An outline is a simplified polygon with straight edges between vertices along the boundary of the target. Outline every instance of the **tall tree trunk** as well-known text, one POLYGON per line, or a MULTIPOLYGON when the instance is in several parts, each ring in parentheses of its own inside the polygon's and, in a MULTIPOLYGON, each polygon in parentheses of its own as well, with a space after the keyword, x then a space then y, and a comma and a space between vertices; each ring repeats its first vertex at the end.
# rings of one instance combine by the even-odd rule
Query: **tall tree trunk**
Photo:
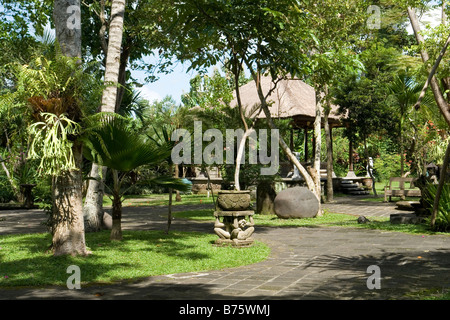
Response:
MULTIPOLYGON (((167 225, 166 234, 168 234, 171 226, 172 220, 172 214, 173 196, 173 189, 171 188, 169 188, 169 197, 168 210, 168 214, 167 225)), ((173 167, 174 165, 177 166, 176 164, 170 163, 169 168, 169 172, 172 173, 173 171, 173 167)))
POLYGON ((102 230, 102 224, 104 213, 103 209, 103 205, 104 187, 103 180, 106 174, 107 168, 100 166, 93 162, 90 173, 90 177, 94 179, 88 181, 88 187, 84 204, 83 208, 83 212, 85 224, 85 232, 94 232, 102 230))
POLYGON ((318 215, 322 215, 321 206, 321 177, 320 173, 321 161, 321 130, 322 102, 322 98, 319 90, 316 90, 316 101, 315 114, 314 131, 314 135, 315 145, 314 143, 315 153, 313 167, 314 167, 315 175, 313 175, 314 182, 316 190, 316 194, 319 200, 319 208, 318 215))
MULTIPOLYGON (((432 76, 430 80, 430 85, 435 98, 437 104, 444 118, 450 127, 450 109, 449 105, 446 101, 440 89, 438 81, 435 76, 432 76)), ((414 8, 408 8, 408 13, 415 36, 418 44, 421 45, 424 43, 424 39, 420 32, 420 28, 419 21, 415 12, 414 8)), ((421 48, 421 54, 423 62, 425 63, 429 60, 429 56, 425 48, 421 48)))
POLYGON ((443 163, 443 169, 441 174, 440 179, 436 193, 435 199, 434 200, 431 218, 430 224, 432 228, 434 228, 438 211, 441 194, 446 181, 447 173, 449 165, 450 157, 450 142, 447 147, 443 163))
POLYGON ((168 216, 167 225, 166 234, 168 234, 171 226, 172 220, 172 207, 173 193, 173 189, 171 188, 169 188, 169 197, 168 212, 168 216))
POLYGON ((72 170, 61 175, 54 177, 52 187, 52 223, 53 221, 52 230, 53 237, 52 242, 52 249, 55 256, 64 255, 86 255, 89 253, 86 248, 85 241, 84 224, 82 212, 82 173, 81 169, 82 159, 82 144, 75 142, 72 151, 78 170, 72 170))
MULTIPOLYGON (((320 189, 320 183, 318 188, 316 186, 314 182, 318 180, 313 178, 312 176, 320 175, 320 172, 313 172, 316 170, 312 167, 309 173, 301 164, 297 158, 289 147, 284 140, 282 136, 280 136, 280 141, 279 141, 281 148, 293 165, 295 165, 304 179, 309 190, 314 193, 320 204, 320 197, 321 199, 320 190, 317 194, 317 189, 321 190, 320 189)), ((261 81, 261 74, 256 72, 252 71, 252 75, 255 82, 258 95, 261 103, 261 107, 266 116, 267 121, 271 129, 278 129, 272 119, 268 105, 262 90, 261 81)), ((321 211, 319 208, 318 215, 321 211)), ((249 64, 248 66, 250 69, 251 67, 249 64)))
POLYGON ((236 158, 236 166, 234 179, 235 183, 234 189, 238 191, 241 191, 239 179, 241 162, 242 157, 244 153, 246 143, 246 139, 250 136, 248 135, 252 134, 254 131, 255 130, 253 128, 247 129, 246 130, 240 142, 239 147, 236 158))
POLYGON ((326 198, 328 202, 332 202, 334 197, 333 182, 333 159, 332 136, 332 130, 329 124, 329 116, 331 108, 329 101, 327 101, 327 105, 324 111, 324 128, 326 136, 327 163, 327 194, 326 198))
POLYGON ((126 2, 125 0, 113 0, 111 6, 111 18, 109 31, 108 50, 106 59, 105 74, 104 79, 106 86, 103 92, 102 101, 102 112, 114 112, 115 110, 117 94, 121 56, 122 41, 123 35, 123 25, 126 2))
POLYGON ((113 188, 113 192, 112 215, 112 228, 110 236, 110 239, 114 241, 114 240, 118 241, 122 240, 121 218, 122 216, 122 201, 120 193, 120 188, 121 188, 119 179, 118 175, 118 171, 113 169, 112 171, 114 187, 113 188))
MULTIPOLYGON (((174 166, 174 176, 175 178, 179 178, 179 166, 180 165, 176 164, 174 166)), ((180 191, 178 190, 176 190, 176 194, 175 201, 177 202, 181 202, 182 198, 181 197, 180 191)))
POLYGON ((53 18, 55 26, 55 30, 56 38, 63 56, 72 57, 79 57, 81 60, 81 15, 80 0, 54 0, 54 5, 53 18))
POLYGON ((405 173, 404 170, 404 152, 405 146, 404 148, 403 130, 403 113, 402 111, 399 127, 400 148, 400 163, 401 167, 400 169, 401 173, 401 177, 403 177, 405 173))
MULTIPOLYGON (((60 176, 54 177, 52 187, 52 200, 53 204, 52 218, 53 222, 52 231, 53 236, 52 243, 52 249, 55 255, 85 255, 89 253, 86 248, 85 241, 82 205, 82 144, 75 140, 72 149, 73 155, 77 169, 69 171, 60 176)), ((79 0, 54 0, 54 6, 53 17, 55 26, 56 38, 59 44, 61 54, 65 56, 81 58, 81 12, 79 0)))
POLYGON ((234 179, 235 186, 234 187, 235 190, 240 191, 240 183, 239 179, 240 173, 241 158, 245 148, 246 140, 253 131, 253 129, 249 130, 249 128, 245 118, 241 100, 239 85, 239 79, 241 71, 241 66, 238 62, 237 54, 234 52, 233 66, 235 78, 234 79, 235 90, 238 107, 241 120, 244 127, 244 131, 245 131, 244 135, 240 141, 239 148, 236 159, 236 163, 234 179))
MULTIPOLYGON (((102 99, 101 112, 114 112, 118 111, 116 107, 119 93, 121 100, 122 94, 118 85, 120 72, 121 70, 124 78, 125 69, 126 65, 121 67, 121 52, 123 32, 123 23, 126 1, 124 0, 113 0, 111 7, 111 16, 108 45, 106 55, 106 62, 104 82, 106 86, 103 92, 102 99)), ((97 231, 101 229, 101 225, 103 218, 103 197, 104 193, 103 180, 99 174, 100 169, 106 174, 106 169, 93 163, 91 168, 90 177, 96 179, 96 181, 90 179, 83 211, 87 231, 97 231)), ((124 59, 126 64, 128 56, 124 59)))

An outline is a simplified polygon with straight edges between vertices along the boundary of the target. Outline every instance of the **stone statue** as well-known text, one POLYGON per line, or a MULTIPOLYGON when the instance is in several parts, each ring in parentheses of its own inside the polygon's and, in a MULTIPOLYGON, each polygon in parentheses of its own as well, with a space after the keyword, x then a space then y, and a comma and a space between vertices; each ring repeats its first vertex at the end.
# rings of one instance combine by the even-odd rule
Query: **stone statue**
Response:
POLYGON ((234 228, 231 234, 231 239, 244 240, 248 239, 253 233, 254 231, 254 226, 253 217, 249 215, 249 222, 246 221, 243 217, 239 217, 238 222, 237 220, 237 225, 238 226, 234 225, 234 228))
POLYGON ((220 222, 219 216, 216 216, 216 220, 214 226, 214 230, 217 235, 222 239, 230 239, 231 237, 231 232, 233 227, 233 223, 232 218, 234 217, 225 216, 223 220, 223 222, 220 222))
POLYGON ((220 239, 238 241, 243 240, 247 240, 255 231, 253 218, 250 214, 249 221, 246 221, 243 216, 223 216, 223 222, 220 221, 219 216, 216 216, 214 227, 214 232, 218 235, 220 239))
POLYGON ((367 173, 371 178, 373 175, 373 170, 374 166, 373 159, 374 158, 370 157, 368 159, 368 164, 366 168, 367 169, 367 173))

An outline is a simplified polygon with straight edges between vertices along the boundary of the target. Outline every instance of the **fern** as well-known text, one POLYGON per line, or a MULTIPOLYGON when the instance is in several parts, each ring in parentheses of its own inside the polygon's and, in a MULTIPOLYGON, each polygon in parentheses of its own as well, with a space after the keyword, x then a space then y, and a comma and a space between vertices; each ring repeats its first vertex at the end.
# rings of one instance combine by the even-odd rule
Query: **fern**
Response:
POLYGON ((58 116, 51 113, 41 113, 45 120, 44 122, 36 122, 29 126, 29 132, 33 139, 30 146, 29 155, 29 159, 40 159, 40 163, 37 171, 42 175, 58 175, 62 172, 77 169, 73 156, 72 150, 73 142, 67 137, 70 135, 75 136, 79 134, 81 130, 81 126, 77 123, 71 120, 64 114, 58 116))

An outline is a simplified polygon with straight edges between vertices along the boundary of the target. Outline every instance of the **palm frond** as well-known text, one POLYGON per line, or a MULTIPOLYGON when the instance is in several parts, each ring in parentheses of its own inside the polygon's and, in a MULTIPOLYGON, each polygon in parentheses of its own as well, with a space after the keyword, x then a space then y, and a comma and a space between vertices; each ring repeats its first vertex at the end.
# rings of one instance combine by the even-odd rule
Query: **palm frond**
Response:
POLYGON ((146 139, 133 131, 130 125, 130 120, 115 116, 104 116, 97 124, 97 126, 88 130, 83 138, 86 148, 85 156, 90 160, 109 168, 124 172, 128 172, 142 165, 157 164, 165 160, 170 156, 171 148, 168 146, 159 146, 146 139))

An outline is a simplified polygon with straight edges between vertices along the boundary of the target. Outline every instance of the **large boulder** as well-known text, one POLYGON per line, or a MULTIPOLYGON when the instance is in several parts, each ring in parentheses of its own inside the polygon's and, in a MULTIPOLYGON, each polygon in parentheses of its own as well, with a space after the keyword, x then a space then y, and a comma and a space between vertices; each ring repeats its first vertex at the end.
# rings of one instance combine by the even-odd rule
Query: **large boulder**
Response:
POLYGON ((103 229, 110 230, 112 229, 112 216, 109 214, 105 212, 104 212, 103 216, 102 225, 103 229))
POLYGON ((275 213, 279 218, 283 218, 287 219, 292 218, 307 218, 314 217, 317 215, 319 208, 319 201, 316 197, 308 188, 304 187, 292 187, 279 192, 276 197, 274 203, 274 207, 275 213))
POLYGON ((256 213, 261 214, 275 214, 274 209, 274 201, 277 194, 274 188, 274 183, 269 181, 261 181, 257 187, 256 196, 257 194, 256 201, 256 213))

